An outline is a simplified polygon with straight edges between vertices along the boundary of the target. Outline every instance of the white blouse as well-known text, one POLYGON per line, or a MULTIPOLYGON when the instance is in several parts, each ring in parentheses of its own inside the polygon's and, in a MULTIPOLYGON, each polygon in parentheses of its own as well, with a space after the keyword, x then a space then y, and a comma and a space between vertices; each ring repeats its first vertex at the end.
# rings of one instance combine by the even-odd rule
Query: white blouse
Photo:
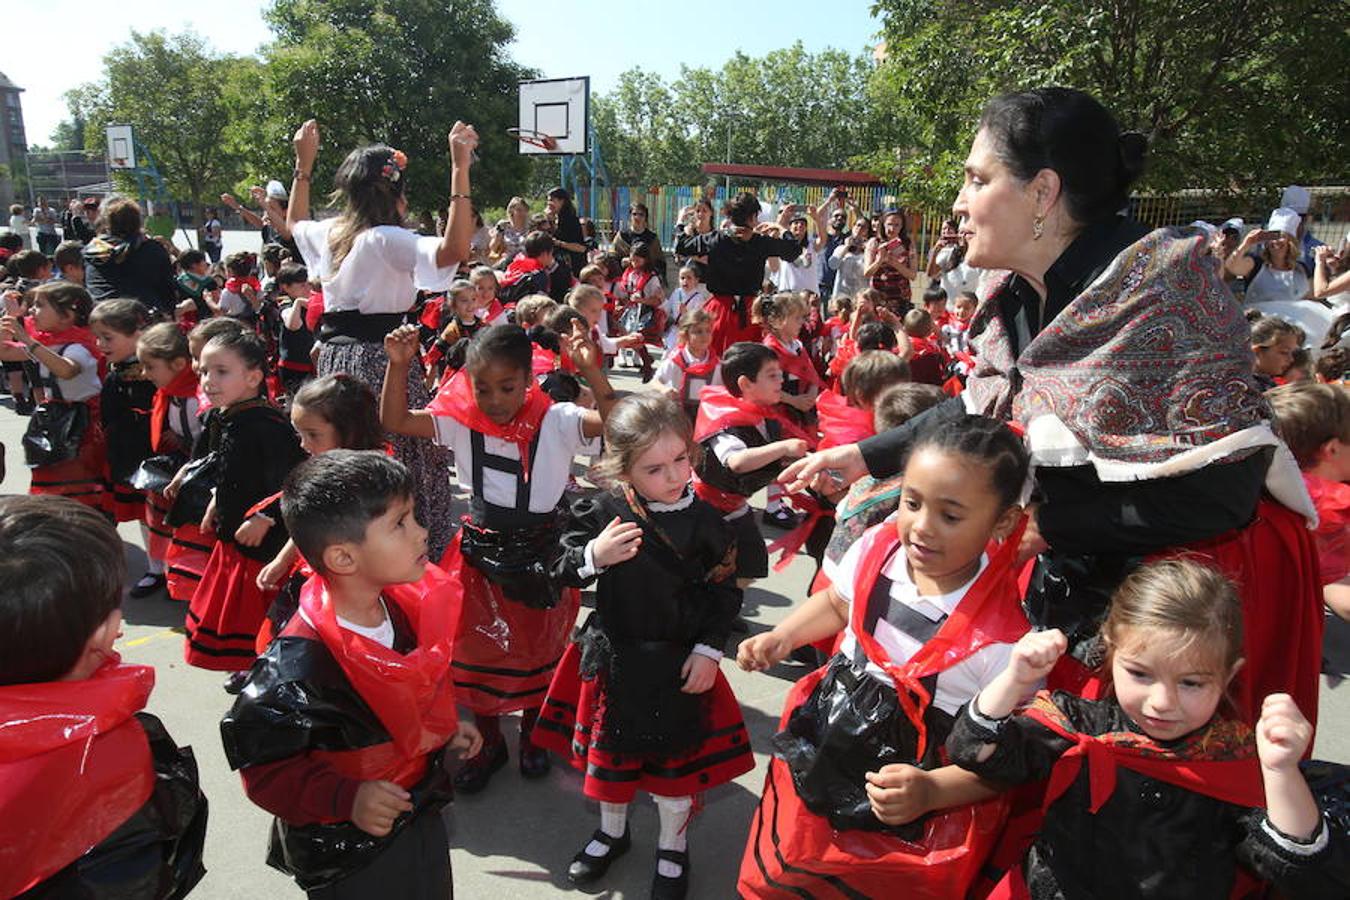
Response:
POLYGON ((401 227, 389 225, 375 226, 359 234, 341 265, 333 272, 329 235, 336 219, 322 221, 306 220, 295 223, 291 233, 310 273, 319 277, 323 285, 325 312, 356 311, 368 314, 404 313, 414 304, 416 294, 415 275, 423 282, 434 281, 436 275, 447 279, 457 266, 441 268, 436 265, 436 253, 442 241, 437 237, 423 237, 401 227))

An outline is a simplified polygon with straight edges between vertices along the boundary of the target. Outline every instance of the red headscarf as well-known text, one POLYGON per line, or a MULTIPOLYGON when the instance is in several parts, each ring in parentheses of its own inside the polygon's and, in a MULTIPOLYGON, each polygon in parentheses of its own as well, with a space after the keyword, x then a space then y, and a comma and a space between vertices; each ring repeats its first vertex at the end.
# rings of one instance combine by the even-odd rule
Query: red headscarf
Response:
POLYGON ((174 378, 167 386, 157 389, 153 397, 150 430, 151 446, 157 453, 160 449, 169 410, 170 398, 188 398, 196 396, 199 388, 198 377, 189 362, 174 378))
POLYGON ((553 401, 542 390, 534 378, 530 377, 524 404, 509 422, 502 424, 495 423, 479 408, 473 393, 471 378, 465 370, 460 370, 442 386, 426 408, 433 415, 449 417, 475 432, 514 444, 518 449, 524 478, 528 480, 530 471, 529 448, 539 430, 543 419, 553 401))

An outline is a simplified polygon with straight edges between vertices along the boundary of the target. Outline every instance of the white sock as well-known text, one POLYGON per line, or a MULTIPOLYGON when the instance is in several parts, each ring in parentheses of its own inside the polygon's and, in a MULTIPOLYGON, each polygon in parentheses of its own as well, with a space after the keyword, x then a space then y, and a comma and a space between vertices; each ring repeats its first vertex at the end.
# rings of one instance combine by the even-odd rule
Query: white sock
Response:
MULTIPOLYGON (((601 819, 600 831, 613 838, 621 838, 625 832, 628 808, 628 804, 610 803, 600 801, 601 819)), ((587 855, 594 857, 602 857, 608 854, 610 848, 605 844, 597 840, 591 840, 584 851, 587 855)))
MULTIPOLYGON (((164 571, 164 561, 153 558, 147 551, 147 565, 146 567, 148 575, 161 575, 164 571)), ((148 548, 150 545, 149 528, 144 522, 140 522, 140 528, 143 539, 143 546, 148 548)))
MULTIPOLYGON (((664 850, 687 851, 687 826, 692 812, 692 797, 687 795, 678 797, 671 797, 653 796, 658 809, 659 823, 658 847, 664 850)), ((682 866, 661 858, 657 864, 658 873, 664 877, 675 878, 682 874, 682 866)))
POLYGON ((782 508, 784 492, 781 486, 776 484, 770 484, 766 489, 766 512, 772 513, 782 508))

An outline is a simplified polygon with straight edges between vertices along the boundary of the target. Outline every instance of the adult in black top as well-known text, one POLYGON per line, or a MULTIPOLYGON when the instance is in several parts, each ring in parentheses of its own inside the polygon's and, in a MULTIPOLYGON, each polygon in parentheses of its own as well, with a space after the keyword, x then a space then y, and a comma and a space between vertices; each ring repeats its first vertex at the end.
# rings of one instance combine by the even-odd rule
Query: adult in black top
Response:
POLYGON ((576 277, 587 263, 587 248, 580 220, 570 195, 564 188, 556 187, 547 194, 548 209, 555 219, 555 227, 553 233, 556 261, 566 266, 571 276, 576 277))
POLYGON ((714 317, 712 349, 719 354, 736 341, 761 341, 760 328, 749 321, 749 307, 763 286, 765 263, 771 256, 790 262, 798 257, 803 249, 801 243, 790 237, 782 237, 791 208, 785 206, 776 224, 756 225, 760 205, 754 194, 742 193, 724 207, 723 212, 732 222, 727 229, 697 234, 691 222, 675 243, 679 255, 708 258, 705 282, 711 296, 704 308, 714 317))
MULTIPOLYGON (((1011 341, 1014 357, 1148 229, 1122 214, 1131 184, 1143 170, 1143 136, 1121 132, 1113 117, 1092 98, 1078 91, 1050 88, 996 98, 986 108, 966 166, 965 184, 954 208, 969 242, 965 260, 975 266, 1012 270, 1014 274, 998 292, 982 302, 994 304, 1011 341)), ((1271 458, 1264 449, 1236 461, 1209 465, 1173 477, 1102 483, 1091 464, 1037 468, 1038 492, 1023 552, 1053 550, 1060 555, 1109 557, 1124 566, 1130 558, 1242 528, 1252 520, 1271 458)), ((958 396, 901 426, 863 442, 810 455, 786 469, 783 480, 801 482, 832 472, 848 483, 865 473, 885 478, 898 472, 914 436, 929 424, 961 415, 966 407, 958 396)), ((1099 586, 1106 594, 1115 586, 1109 575, 1099 586)), ((1013 391, 1020 390, 1020 374, 1011 372, 1013 391)))
POLYGON ((649 226, 649 212, 644 203, 636 202, 629 206, 629 227, 617 231, 612 246, 613 252, 627 257, 638 242, 645 243, 655 252, 652 267, 663 286, 669 287, 665 253, 659 237, 649 226))
POLYGON ((132 199, 114 196, 104 202, 98 223, 97 236, 84 246, 85 286, 94 302, 113 297, 138 300, 154 312, 167 317, 171 317, 178 298, 172 261, 163 246, 143 233, 143 220, 139 205, 132 199))

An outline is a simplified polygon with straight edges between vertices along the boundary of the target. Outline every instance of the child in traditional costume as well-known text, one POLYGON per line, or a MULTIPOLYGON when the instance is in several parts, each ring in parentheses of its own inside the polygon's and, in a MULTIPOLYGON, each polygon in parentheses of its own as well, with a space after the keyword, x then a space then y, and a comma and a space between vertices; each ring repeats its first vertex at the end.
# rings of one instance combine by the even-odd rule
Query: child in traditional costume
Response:
POLYGON ((738 704, 718 666, 742 599, 735 582, 735 537, 716 509, 695 497, 689 485, 693 445, 689 423, 674 398, 645 394, 622 399, 605 423, 606 455, 602 468, 621 483, 618 489, 574 502, 557 570, 563 583, 579 587, 596 582, 596 609, 559 665, 535 733, 538 744, 568 757, 585 775, 583 792, 601 804, 601 827, 573 860, 567 875, 575 885, 596 882, 630 846, 627 809, 640 788, 654 795, 661 825, 652 897, 683 898, 688 890, 690 866, 686 837, 696 795, 753 769, 754 761, 738 704))
POLYGON ((130 897, 158 900, 186 896, 205 872, 201 861, 208 814, 191 748, 179 748, 156 717, 144 712, 156 676, 150 667, 123 664, 113 647, 122 630, 121 600, 125 574, 124 544, 102 513, 61 497, 11 497, 0 500, 0 723, 0 896, 21 898, 130 897))
POLYGON ((299 609, 250 671, 247 686, 220 725, 230 767, 239 769, 250 800, 275 815, 267 860, 316 898, 447 897, 452 893, 448 843, 440 811, 452 797, 446 754, 475 754, 482 742, 474 726, 458 720, 450 663, 460 596, 460 586, 427 563, 427 532, 413 516, 415 482, 406 468, 383 452, 337 450, 308 459, 289 478, 282 503, 286 525, 315 574, 301 591, 299 609))
POLYGON ((1250 876, 1271 880, 1283 896, 1306 898, 1350 897, 1350 852, 1345 835, 1326 821, 1298 765, 1311 744, 1312 727, 1287 693, 1266 696, 1255 731, 1219 709, 1243 658, 1243 609, 1235 588, 1221 573, 1194 560, 1174 559, 1148 563, 1133 572, 1116 590, 1102 632, 1110 690, 1103 700, 1089 700, 1061 691, 1041 692, 1030 706, 1014 716, 1026 693, 1040 684, 1068 648, 1065 635, 1056 629, 1028 634, 1014 648, 1006 669, 977 695, 959 715, 948 739, 948 750, 956 764, 996 783, 1011 785, 1048 780, 1041 809, 1044 821, 1009 832, 1035 838, 1015 859, 999 888, 1003 897, 1152 897, 1221 898, 1258 895, 1250 876))
POLYGON ((1002 822, 1002 806, 991 787, 947 762, 942 745, 961 707, 1003 669, 1014 643, 1029 627, 1020 608, 1015 559, 1022 529, 1019 499, 1029 467, 1020 438, 994 420, 970 415, 920 436, 905 468, 903 497, 896 515, 868 531, 844 556, 831 589, 814 595, 771 631, 741 642, 737 662, 747 670, 769 669, 802 645, 845 631, 839 651, 827 666, 797 683, 787 702, 760 806, 752 825, 737 888, 750 898, 810 895, 963 897, 978 875, 1002 822))
POLYGON ((498 718, 522 710, 519 766, 525 778, 540 778, 550 769, 548 754, 529 739, 555 668, 564 651, 579 608, 579 591, 561 584, 553 573, 563 524, 559 508, 575 454, 598 452, 604 416, 615 399, 579 323, 571 339, 574 359, 596 395, 598 411, 550 401, 531 373, 532 344, 523 330, 514 325, 489 326, 470 343, 464 368, 447 382, 426 409, 408 411, 402 390, 403 367, 414 363, 417 333, 412 325, 395 330, 384 341, 390 361, 380 408, 383 422, 389 431, 432 439, 454 451, 456 475, 462 487, 472 492, 469 515, 441 561, 447 574, 464 586, 464 603, 452 669, 462 703, 472 710, 485 742, 483 753, 456 775, 456 789, 468 793, 480 792, 509 756, 498 718))
POLYGON ((656 368, 654 379, 673 394, 680 403, 691 423, 696 420, 700 393, 705 386, 721 386, 720 359, 711 349, 712 315, 700 309, 688 312, 680 319, 678 327, 679 342, 656 368))

